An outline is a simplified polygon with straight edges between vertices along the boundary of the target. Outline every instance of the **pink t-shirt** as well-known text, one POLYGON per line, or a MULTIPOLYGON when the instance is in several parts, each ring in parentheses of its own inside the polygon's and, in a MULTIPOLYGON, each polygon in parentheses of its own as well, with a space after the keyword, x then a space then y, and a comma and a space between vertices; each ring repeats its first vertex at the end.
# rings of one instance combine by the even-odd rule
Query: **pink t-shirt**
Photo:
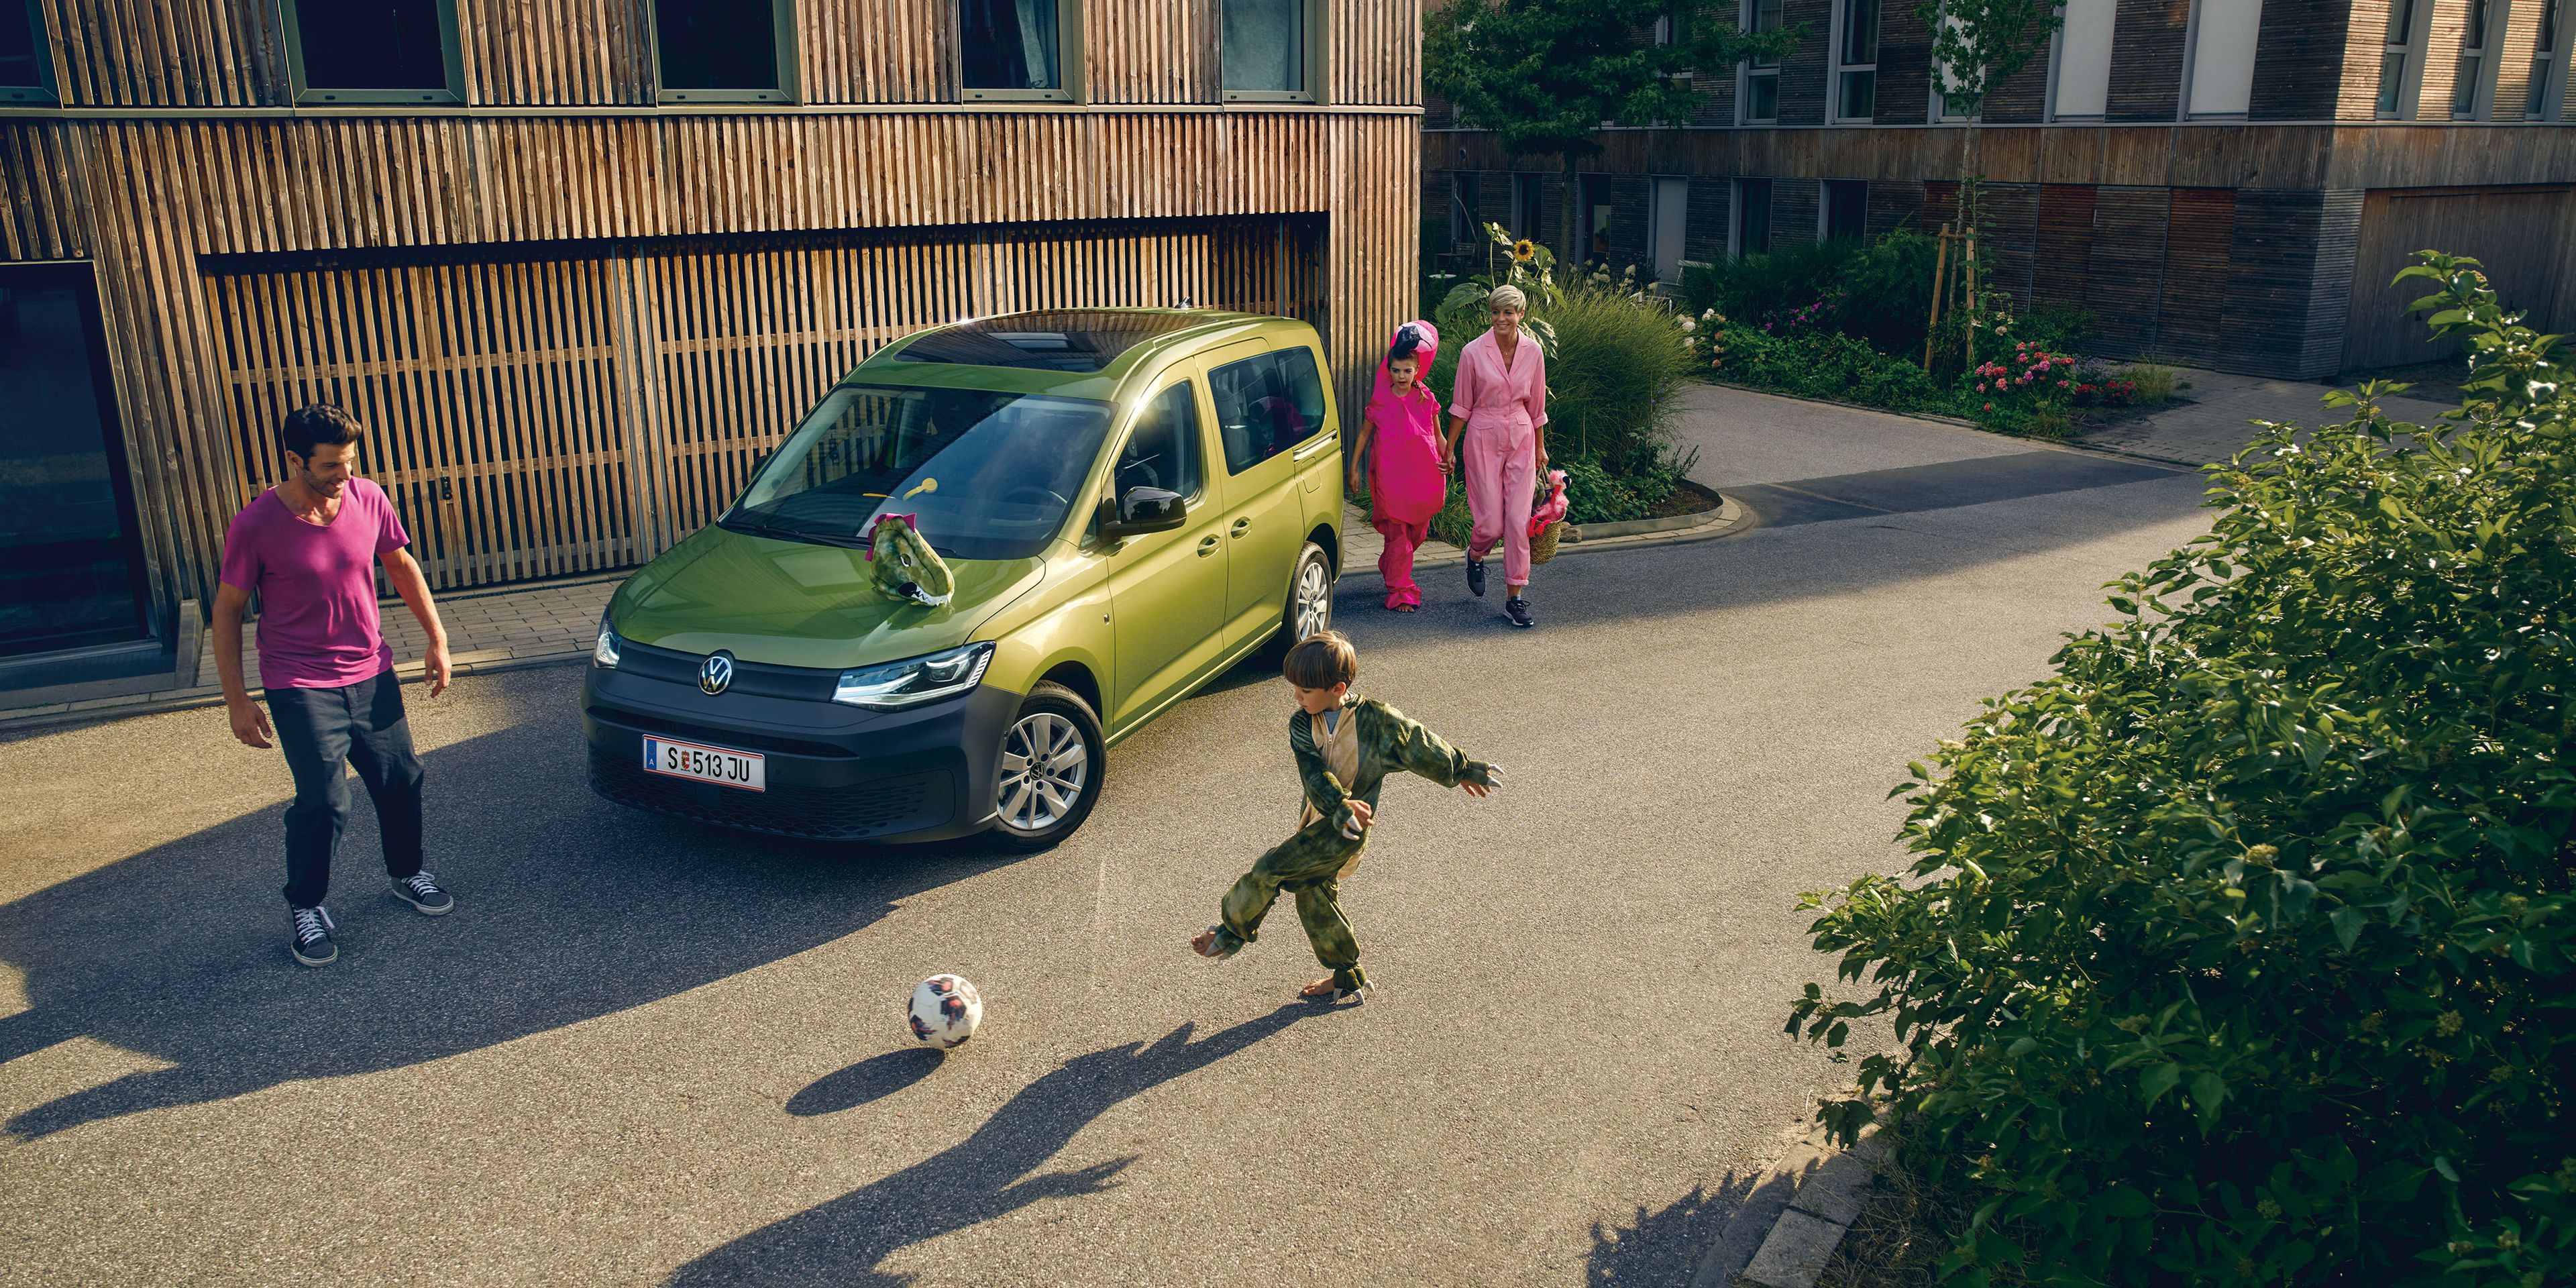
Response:
POLYGON ((339 512, 328 525, 315 525, 299 518, 272 488, 235 516, 227 531, 220 576, 221 583, 259 594, 260 614, 257 637, 261 684, 273 688, 338 688, 362 682, 392 667, 392 651, 381 635, 374 577, 376 557, 408 545, 408 537, 387 496, 370 480, 352 477, 343 488, 339 512))

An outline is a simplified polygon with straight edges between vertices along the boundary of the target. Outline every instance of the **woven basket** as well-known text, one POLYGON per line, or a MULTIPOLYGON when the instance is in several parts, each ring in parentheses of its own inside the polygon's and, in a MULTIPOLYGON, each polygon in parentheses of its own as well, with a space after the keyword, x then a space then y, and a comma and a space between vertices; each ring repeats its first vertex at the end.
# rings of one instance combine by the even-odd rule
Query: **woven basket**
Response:
POLYGON ((1549 524, 1530 541, 1531 561, 1534 565, 1547 563, 1555 557, 1560 537, 1568 527, 1567 523, 1560 519, 1549 524))

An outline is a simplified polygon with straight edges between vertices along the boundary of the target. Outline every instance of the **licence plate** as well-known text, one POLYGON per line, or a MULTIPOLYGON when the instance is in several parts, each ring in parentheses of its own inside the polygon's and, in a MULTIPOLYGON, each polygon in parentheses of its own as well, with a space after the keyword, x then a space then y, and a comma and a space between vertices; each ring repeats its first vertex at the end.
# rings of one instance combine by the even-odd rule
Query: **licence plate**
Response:
POLYGON ((643 739, 643 768, 650 772, 756 791, 765 791, 765 759, 763 755, 649 737, 643 739))

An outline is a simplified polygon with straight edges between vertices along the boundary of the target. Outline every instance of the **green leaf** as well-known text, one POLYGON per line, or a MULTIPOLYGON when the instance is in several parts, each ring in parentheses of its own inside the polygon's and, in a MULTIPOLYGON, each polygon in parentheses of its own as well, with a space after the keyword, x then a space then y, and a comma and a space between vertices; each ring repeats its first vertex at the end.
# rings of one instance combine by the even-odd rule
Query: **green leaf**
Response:
POLYGON ((2152 1108, 2180 1079, 2183 1071, 2180 1064, 2168 1061, 2149 1068, 2140 1078, 2140 1091, 2148 1108, 2152 1108))
POLYGON ((2362 908, 2347 904, 2337 908, 2330 914, 2329 919, 2341 950, 2347 952, 2351 951, 2368 920, 2368 915, 2362 908))

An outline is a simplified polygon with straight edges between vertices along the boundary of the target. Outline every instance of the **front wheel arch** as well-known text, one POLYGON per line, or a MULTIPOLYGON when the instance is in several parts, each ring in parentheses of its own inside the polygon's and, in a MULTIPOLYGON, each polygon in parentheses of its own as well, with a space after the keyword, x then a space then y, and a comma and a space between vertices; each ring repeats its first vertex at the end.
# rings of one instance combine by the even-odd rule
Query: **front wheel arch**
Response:
POLYGON ((1049 849, 1078 831, 1099 799, 1105 784, 1106 740, 1096 711, 1081 693, 1049 679, 1031 687, 1004 729, 995 776, 994 820, 987 835, 1006 848, 1030 853, 1049 849), (1045 789, 1049 783, 1061 785, 1068 776, 1060 771, 1067 744, 1055 736, 1068 728, 1080 751, 1081 772, 1077 789, 1060 805, 1045 789), (1032 761, 1045 761, 1045 771, 1032 761))

